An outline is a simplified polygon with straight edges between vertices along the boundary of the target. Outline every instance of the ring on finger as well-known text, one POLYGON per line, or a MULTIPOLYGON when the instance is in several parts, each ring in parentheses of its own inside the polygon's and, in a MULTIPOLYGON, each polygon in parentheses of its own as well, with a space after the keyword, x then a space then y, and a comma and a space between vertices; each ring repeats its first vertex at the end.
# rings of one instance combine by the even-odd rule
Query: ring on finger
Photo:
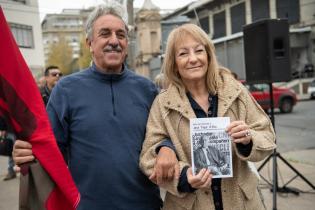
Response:
POLYGON ((246 130, 245 133, 244 137, 245 136, 246 137, 251 136, 251 134, 249 130, 246 130))

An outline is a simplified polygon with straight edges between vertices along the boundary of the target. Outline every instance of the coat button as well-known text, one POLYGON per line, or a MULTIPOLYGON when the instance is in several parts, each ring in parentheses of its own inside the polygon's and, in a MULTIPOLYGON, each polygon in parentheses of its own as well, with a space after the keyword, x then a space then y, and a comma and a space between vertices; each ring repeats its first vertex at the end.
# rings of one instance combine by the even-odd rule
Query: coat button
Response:
POLYGON ((168 101, 167 104, 170 105, 170 101, 168 101))
POLYGON ((209 191, 205 191, 205 194, 208 195, 209 195, 209 191))
POLYGON ((179 109, 181 107, 179 103, 177 106, 179 109))

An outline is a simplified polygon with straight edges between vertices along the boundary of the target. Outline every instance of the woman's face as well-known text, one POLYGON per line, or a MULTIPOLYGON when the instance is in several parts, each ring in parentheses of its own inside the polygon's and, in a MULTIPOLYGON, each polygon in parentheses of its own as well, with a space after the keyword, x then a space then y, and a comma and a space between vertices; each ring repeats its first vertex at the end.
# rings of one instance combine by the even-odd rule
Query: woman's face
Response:
POLYGON ((184 83, 195 81, 194 82, 205 80, 207 70, 208 66, 208 62, 207 53, 205 47, 190 36, 185 36, 181 42, 177 44, 175 51, 175 60, 177 69, 184 83))

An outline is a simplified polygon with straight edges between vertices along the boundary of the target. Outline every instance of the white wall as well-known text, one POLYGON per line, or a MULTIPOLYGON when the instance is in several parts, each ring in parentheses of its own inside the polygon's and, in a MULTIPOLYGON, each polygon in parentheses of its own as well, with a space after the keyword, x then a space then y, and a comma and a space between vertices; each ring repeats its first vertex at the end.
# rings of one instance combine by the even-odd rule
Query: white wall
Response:
POLYGON ((44 65, 44 57, 42 41, 42 34, 38 6, 37 0, 27 0, 26 5, 17 2, 5 0, 0 0, 1 6, 4 12, 7 22, 26 25, 32 26, 33 32, 34 49, 20 48, 20 50, 25 60, 29 67, 32 71, 36 75, 43 71, 44 65))
POLYGON ((300 15, 301 19, 300 21, 302 25, 307 25, 307 26, 315 24, 315 0, 300 0, 300 15))

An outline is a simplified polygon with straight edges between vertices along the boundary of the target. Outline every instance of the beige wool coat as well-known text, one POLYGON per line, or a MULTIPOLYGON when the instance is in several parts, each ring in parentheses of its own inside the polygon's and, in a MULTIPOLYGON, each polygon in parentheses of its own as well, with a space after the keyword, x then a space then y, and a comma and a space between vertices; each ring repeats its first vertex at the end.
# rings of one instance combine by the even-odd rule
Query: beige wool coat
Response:
MULTIPOLYGON (((229 74, 223 72, 220 76, 221 81, 218 91, 218 116, 230 117, 231 121, 242 120, 246 122, 250 127, 253 145, 251 153, 248 157, 244 157, 239 153, 235 144, 232 145, 233 178, 223 178, 221 184, 222 197, 224 210, 259 210, 264 209, 257 190, 258 182, 258 177, 250 168, 247 161, 260 161, 270 154, 275 147, 275 136, 273 128, 269 118, 252 97, 244 86, 229 74)), ((152 173, 154 166, 156 156, 155 149, 166 137, 170 138, 175 147, 181 170, 186 166, 191 166, 191 152, 189 134, 189 119, 196 117, 184 90, 171 85, 167 90, 159 94, 152 105, 147 125, 147 131, 140 158, 140 167, 144 173, 148 176, 152 173)), ((197 190, 193 193, 181 193, 177 191, 178 180, 175 179, 163 186, 167 191, 164 203, 163 209, 168 210, 210 210, 215 209, 213 202, 212 193, 210 188, 205 190, 197 190)))

